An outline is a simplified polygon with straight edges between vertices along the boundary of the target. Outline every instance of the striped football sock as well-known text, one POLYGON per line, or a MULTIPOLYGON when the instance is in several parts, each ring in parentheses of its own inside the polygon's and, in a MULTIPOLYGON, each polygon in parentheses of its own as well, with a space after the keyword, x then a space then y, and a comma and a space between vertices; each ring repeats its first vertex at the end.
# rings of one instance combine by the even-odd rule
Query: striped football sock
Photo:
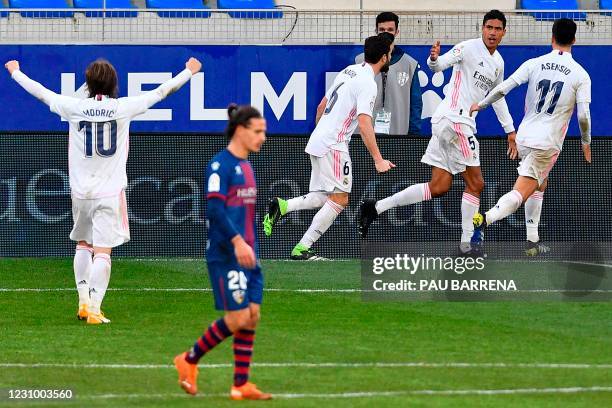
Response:
POLYGON ((198 362, 204 355, 215 347, 228 337, 232 335, 232 333, 227 326, 223 318, 221 318, 211 324, 206 331, 196 342, 185 358, 188 363, 193 364, 197 364, 198 362))
POLYGON ((253 348, 255 333, 253 330, 240 330, 235 333, 233 345, 235 368, 234 369, 234 385, 237 387, 244 385, 248 381, 250 364, 252 359, 253 348))

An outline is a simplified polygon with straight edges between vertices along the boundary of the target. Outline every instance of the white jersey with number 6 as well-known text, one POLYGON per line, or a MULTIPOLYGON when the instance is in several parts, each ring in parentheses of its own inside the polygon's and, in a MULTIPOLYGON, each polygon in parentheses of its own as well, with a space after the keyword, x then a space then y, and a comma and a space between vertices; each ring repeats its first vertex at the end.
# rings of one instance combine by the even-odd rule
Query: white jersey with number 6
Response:
POLYGON ((308 154, 319 157, 323 157, 331 150, 348 152, 348 145, 358 124, 358 117, 361 113, 371 117, 377 94, 377 87, 374 72, 370 64, 362 63, 349 66, 338 74, 332 86, 326 93, 327 105, 323 114, 311 136, 305 150, 308 154))
POLYGON ((57 94, 47 89, 18 70, 14 71, 12 77, 26 90, 48 105, 51 111, 58 114, 69 122, 69 176, 72 195, 80 199, 97 199, 119 195, 127 186, 126 165, 129 147, 129 126, 134 117, 147 111, 150 107, 178 89, 191 78, 191 70, 185 69, 175 77, 153 90, 138 96, 115 99, 99 95, 93 98, 81 99, 57 94))
POLYGON ((527 61, 520 66, 518 70, 509 77, 519 85, 529 81, 525 102, 525 116, 520 125, 517 134, 516 142, 523 146, 542 150, 553 149, 561 150, 574 107, 578 103, 591 103, 591 80, 586 70, 575 61, 570 53, 556 50, 547 54, 527 61))

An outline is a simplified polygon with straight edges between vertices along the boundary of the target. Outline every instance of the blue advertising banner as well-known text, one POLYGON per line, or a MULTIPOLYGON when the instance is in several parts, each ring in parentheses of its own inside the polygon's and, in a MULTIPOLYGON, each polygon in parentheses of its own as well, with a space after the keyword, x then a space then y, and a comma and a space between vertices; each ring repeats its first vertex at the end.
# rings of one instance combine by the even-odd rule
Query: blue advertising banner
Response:
MULTIPOLYGON (((97 58, 107 58, 118 70, 121 96, 131 96, 152 89, 181 70, 189 56, 195 56, 203 62, 203 72, 195 76, 190 83, 132 123, 131 131, 150 132, 221 132, 225 124, 225 107, 231 102, 252 104, 264 110, 270 133, 307 134, 313 130, 316 107, 334 74, 353 62, 362 47, 355 45, 308 46, 196 46, 158 45, 136 46, 125 45, 87 46, 65 45, 3 45, 0 50, 2 61, 18 59, 25 73, 53 91, 67 95, 83 95, 84 71, 87 64, 97 58)), ((0 131, 66 131, 68 126, 40 102, 25 93, 8 75, 0 75, 0 105, 4 111, 0 131)), ((607 114, 607 96, 612 94, 612 86, 607 78, 612 61, 611 46, 575 46, 573 54, 589 73, 593 84, 593 102, 591 108, 594 135, 610 135, 612 131, 612 115, 607 114)), ((403 46, 404 50, 421 63, 419 77, 423 93, 423 117, 428 119, 443 96, 443 90, 450 78, 451 70, 435 77, 425 64, 430 46, 403 46)), ((505 60, 507 77, 525 60, 548 52, 550 48, 543 46, 501 46, 500 51, 505 60)), ((504 133, 490 108, 478 116, 478 134, 483 135, 499 135, 504 133)), ((517 125, 523 115, 526 86, 515 90, 507 99, 510 111, 517 125)), ((574 117, 567 135, 578 136, 579 130, 574 117)), ((430 134, 429 121, 424 120, 423 134, 430 134)))

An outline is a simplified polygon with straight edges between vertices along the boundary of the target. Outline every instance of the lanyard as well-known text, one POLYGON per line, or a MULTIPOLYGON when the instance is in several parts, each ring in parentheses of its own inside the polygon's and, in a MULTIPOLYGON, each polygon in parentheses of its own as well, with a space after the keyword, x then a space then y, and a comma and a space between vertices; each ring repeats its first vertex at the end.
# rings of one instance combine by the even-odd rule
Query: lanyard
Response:
POLYGON ((382 107, 384 110, 385 105, 386 93, 386 85, 388 72, 383 72, 381 73, 382 81, 382 107))

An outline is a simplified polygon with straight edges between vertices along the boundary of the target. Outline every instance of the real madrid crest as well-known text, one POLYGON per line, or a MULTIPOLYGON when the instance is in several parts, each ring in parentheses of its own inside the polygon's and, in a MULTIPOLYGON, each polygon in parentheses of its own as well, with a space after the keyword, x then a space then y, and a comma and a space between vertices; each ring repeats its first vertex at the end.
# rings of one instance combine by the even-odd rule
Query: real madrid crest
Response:
POLYGON ((397 78, 399 86, 401 87, 405 86, 408 81, 409 77, 409 74, 406 72, 398 72, 397 74, 397 78))

